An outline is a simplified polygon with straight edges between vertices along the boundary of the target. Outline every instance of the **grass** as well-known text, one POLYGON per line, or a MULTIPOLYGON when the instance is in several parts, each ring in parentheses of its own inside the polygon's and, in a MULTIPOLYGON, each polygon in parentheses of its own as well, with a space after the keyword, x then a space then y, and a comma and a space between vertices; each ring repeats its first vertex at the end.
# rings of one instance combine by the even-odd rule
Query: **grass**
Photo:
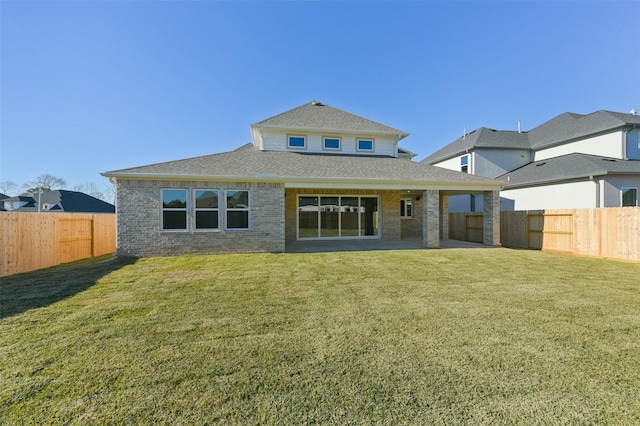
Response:
POLYGON ((71 264, 2 279, 0 321, 0 424, 164 423, 169 424, 598 424, 640 424, 640 265, 541 252, 500 249, 462 249, 271 255, 267 254, 191 256, 71 264))

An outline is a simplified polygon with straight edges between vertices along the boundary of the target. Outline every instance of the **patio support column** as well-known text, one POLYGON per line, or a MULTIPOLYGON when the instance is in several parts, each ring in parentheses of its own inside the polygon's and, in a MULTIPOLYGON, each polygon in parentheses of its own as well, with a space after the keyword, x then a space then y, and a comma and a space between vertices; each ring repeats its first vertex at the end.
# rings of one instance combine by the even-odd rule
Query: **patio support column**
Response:
POLYGON ((423 245, 427 248, 439 248, 440 219, 439 208, 439 190, 427 190, 423 192, 423 245))
POLYGON ((448 202, 448 195, 441 194, 439 198, 439 203, 440 225, 440 234, 439 236, 440 240, 449 240, 449 225, 448 202))
POLYGON ((483 224, 483 244, 490 246, 500 246, 500 191, 485 191, 483 194, 483 202, 484 206, 483 211, 484 215, 483 224))

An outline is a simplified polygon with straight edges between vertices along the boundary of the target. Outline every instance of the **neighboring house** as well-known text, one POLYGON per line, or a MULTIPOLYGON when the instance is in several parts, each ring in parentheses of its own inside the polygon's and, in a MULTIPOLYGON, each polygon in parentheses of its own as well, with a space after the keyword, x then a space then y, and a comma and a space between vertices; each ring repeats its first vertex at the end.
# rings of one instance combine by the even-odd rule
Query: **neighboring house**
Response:
MULTIPOLYGON (((9 198, 9 196, 3 193, 0 193, 0 200, 5 200, 3 199, 9 198)), ((4 203, 0 202, 0 211, 6 211, 6 209, 4 207, 4 203)))
POLYGON ((439 247, 440 235, 448 236, 447 200, 450 195, 481 192, 495 203, 487 203, 485 244, 499 245, 499 191, 504 183, 411 161, 414 154, 397 146, 407 133, 314 101, 251 125, 252 142, 229 152, 102 173, 116 183, 117 194, 118 254, 130 256, 165 255, 183 253, 244 252, 258 251, 283 252, 290 242, 356 239, 400 240, 404 238, 420 238, 425 248, 439 247))
POLYGON ((36 203, 33 197, 25 195, 19 195, 21 196, 9 197, 1 200, 0 203, 6 211, 15 211, 22 208, 35 208, 36 203))
POLYGON ((87 213, 115 213, 115 206, 111 204, 81 192, 62 190, 55 190, 42 193, 35 196, 25 196, 9 197, 0 201, 6 211, 21 212, 64 212, 87 213))
MULTIPOLYGON (((514 210, 637 206, 640 183, 640 116, 607 111, 599 111, 586 115, 564 113, 527 132, 513 131, 503 131, 481 128, 467 134, 425 158, 422 162, 454 170, 459 170, 475 175, 495 178, 507 183, 501 194, 501 210, 514 210)), ((482 211, 483 194, 471 194, 449 199, 450 211, 482 211)))

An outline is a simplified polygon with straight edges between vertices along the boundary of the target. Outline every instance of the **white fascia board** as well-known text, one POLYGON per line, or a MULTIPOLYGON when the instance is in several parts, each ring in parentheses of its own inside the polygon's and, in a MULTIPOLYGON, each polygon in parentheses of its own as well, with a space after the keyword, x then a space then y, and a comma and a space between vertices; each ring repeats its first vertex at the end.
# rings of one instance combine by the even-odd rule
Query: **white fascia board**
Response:
POLYGON ((271 125, 251 125, 252 128, 275 130, 285 132, 302 132, 325 133, 331 133, 346 134, 366 136, 369 135, 377 135, 394 136, 398 137, 398 141, 410 135, 408 133, 400 131, 396 132, 390 131, 359 131, 351 129, 326 128, 298 127, 287 127, 271 125))
POLYGON ((598 172, 600 173, 595 173, 575 176, 571 177, 548 179, 533 181, 526 182, 522 183, 515 183, 505 182, 505 190, 522 188, 542 186, 561 184, 570 183, 587 180, 597 177, 600 178, 609 174, 606 172, 598 172))
POLYGON ((204 181, 259 182, 284 184, 285 188, 334 188, 338 189, 345 188, 353 189, 424 190, 428 189, 449 190, 469 190, 486 191, 501 190, 507 182, 497 182, 493 183, 487 182, 440 182, 396 181, 363 179, 359 180, 303 178, 287 178, 264 174, 253 177, 239 176, 168 175, 148 174, 141 174, 111 173, 107 172, 100 174, 106 177, 121 179, 145 180, 204 181))

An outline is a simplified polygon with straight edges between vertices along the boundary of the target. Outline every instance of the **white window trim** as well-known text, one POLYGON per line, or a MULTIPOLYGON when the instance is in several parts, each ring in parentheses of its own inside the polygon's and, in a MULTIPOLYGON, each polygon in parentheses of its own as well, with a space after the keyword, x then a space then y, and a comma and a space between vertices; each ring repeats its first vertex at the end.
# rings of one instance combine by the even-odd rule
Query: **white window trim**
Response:
POLYGON ((460 157, 460 171, 464 173, 470 174, 470 158, 469 154, 466 154, 460 157), (467 161, 468 162, 464 165, 462 163, 462 161, 465 157, 467 161), (462 170, 463 166, 466 166, 467 168, 466 172, 462 170))
POLYGON ((247 231, 251 230, 251 201, 252 195, 250 189, 237 189, 229 188, 224 190, 224 230, 233 232, 240 231, 247 231), (234 192, 236 191, 243 191, 247 192, 248 204, 247 208, 231 208, 227 207, 227 194, 230 192, 234 192), (228 223, 227 216, 228 212, 232 212, 235 211, 247 211, 247 228, 229 228, 228 223))
POLYGON ((401 203, 405 203, 404 215, 402 212, 402 210, 400 215, 401 219, 412 219, 415 217, 414 214, 414 202, 413 198, 401 198, 401 203), (407 201, 409 201, 411 206, 411 215, 407 215, 406 213, 407 211, 406 207, 407 205, 407 201))
POLYGON ((640 204, 640 192, 638 187, 621 187, 620 190, 620 204, 621 208, 623 205, 623 201, 624 191, 627 190, 631 190, 635 189, 636 193, 636 206, 634 207, 638 207, 640 204))
POLYGON ((160 226, 161 232, 182 233, 189 232, 190 229, 189 212, 190 203, 189 190, 188 188, 161 188, 160 193, 160 226), (165 190, 172 190, 176 191, 180 190, 186 192, 186 208, 165 208, 163 202, 163 194, 165 190), (186 216, 185 227, 184 229, 164 229, 164 212, 166 211, 184 211, 186 216))
POLYGON ((223 191, 217 188, 193 188, 192 192, 193 200, 193 231, 198 233, 205 232, 220 232, 222 228, 221 205, 221 199, 220 195, 223 191), (218 208, 197 208, 196 197, 196 191, 216 191, 218 194, 218 208), (203 211, 216 211, 218 215, 218 228, 197 228, 197 212, 201 212, 203 211))
POLYGON ((359 152, 375 152, 375 139, 373 138, 366 138, 362 137, 364 138, 356 138, 356 150, 359 152), (372 149, 360 149, 360 141, 371 141, 372 145, 372 149))
POLYGON ((306 150, 307 148, 307 137, 306 135, 292 134, 287 134, 286 139, 287 137, 287 147, 288 149, 301 150, 306 150), (291 146, 290 141, 291 137, 298 138, 302 138, 304 141, 304 145, 301 147, 295 146, 291 146))
POLYGON ((342 149, 342 138, 337 136, 323 136, 322 139, 322 149, 328 151, 341 151, 342 149), (338 148, 334 148, 326 147, 325 142, 326 139, 331 139, 338 140, 338 148))
POLYGON ((250 231, 252 223, 251 219, 252 193, 251 189, 240 189, 228 188, 224 189, 218 188, 174 188, 166 187, 160 189, 160 215, 159 219, 160 225, 160 232, 179 233, 218 233, 222 231, 250 231), (165 209, 163 205, 163 192, 166 190, 179 190, 187 192, 186 203, 186 208, 171 208, 165 209), (217 191, 219 195, 218 204, 218 208, 196 208, 195 197, 196 191, 205 190, 217 191), (164 229, 164 211, 182 211, 186 213, 186 228, 180 229, 164 229), (210 228, 196 229, 196 212, 201 211, 217 211, 218 213, 218 228, 210 228), (231 191, 246 191, 248 194, 248 208, 227 208, 227 194, 231 191), (248 228, 228 228, 227 213, 231 211, 246 211, 248 216, 248 228))

